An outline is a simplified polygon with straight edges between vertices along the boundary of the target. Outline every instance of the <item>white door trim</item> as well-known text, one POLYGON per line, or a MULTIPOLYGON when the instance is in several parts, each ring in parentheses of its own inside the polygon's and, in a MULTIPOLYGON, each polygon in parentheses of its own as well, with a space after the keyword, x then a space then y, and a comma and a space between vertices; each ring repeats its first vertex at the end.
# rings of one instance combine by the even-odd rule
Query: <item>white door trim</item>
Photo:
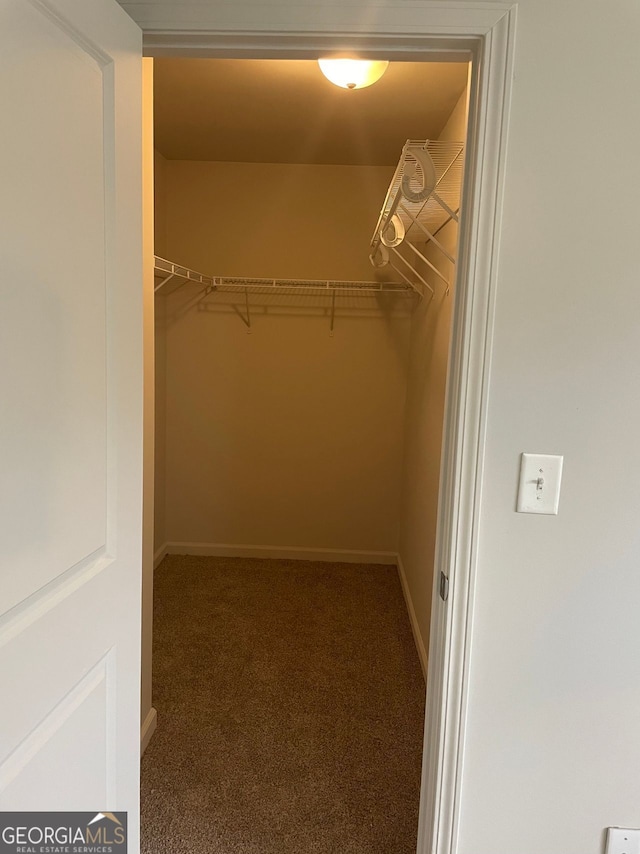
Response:
POLYGON ((383 3, 369 8, 368 20, 357 6, 265 2, 252 7, 251 29, 246 25, 246 4, 183 2, 121 3, 143 28, 145 55, 257 58, 316 58, 321 51, 347 46, 383 59, 473 59, 467 156, 447 399, 436 552, 436 573, 430 643, 425 744, 417 854, 454 854, 457 850, 475 583, 495 299, 517 6, 510 3, 447 2, 383 3), (443 606, 437 592, 437 577, 442 568, 450 578, 448 606, 443 606))
POLYGON ((507 149, 507 136, 513 66, 516 10, 513 6, 500 16, 480 41, 471 86, 463 214, 460 232, 459 257, 447 393, 439 504, 429 662, 425 751, 438 757, 437 762, 424 762, 418 854, 453 854, 457 851, 471 647, 487 416, 503 194, 507 149), (449 607, 443 609, 438 589, 440 569, 449 576, 449 607))

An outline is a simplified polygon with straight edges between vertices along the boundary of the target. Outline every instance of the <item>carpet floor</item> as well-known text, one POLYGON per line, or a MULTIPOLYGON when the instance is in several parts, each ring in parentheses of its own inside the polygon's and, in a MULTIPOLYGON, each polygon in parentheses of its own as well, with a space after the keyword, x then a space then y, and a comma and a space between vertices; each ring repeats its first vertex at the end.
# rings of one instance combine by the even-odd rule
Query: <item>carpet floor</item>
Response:
POLYGON ((167 556, 155 572, 154 661, 154 700, 159 724, 142 760, 142 854, 415 854, 420 780, 425 687, 395 567, 277 560, 167 556))

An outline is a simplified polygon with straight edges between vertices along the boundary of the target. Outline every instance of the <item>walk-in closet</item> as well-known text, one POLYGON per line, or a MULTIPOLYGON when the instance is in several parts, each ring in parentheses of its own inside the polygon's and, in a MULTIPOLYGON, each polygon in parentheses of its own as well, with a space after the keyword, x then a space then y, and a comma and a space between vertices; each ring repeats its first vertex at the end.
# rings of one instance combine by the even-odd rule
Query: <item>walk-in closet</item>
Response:
MULTIPOLYGON (((415 853, 445 391, 453 309, 466 131, 468 64, 392 61, 373 85, 346 88, 327 79, 315 60, 154 59, 155 373, 155 558, 153 626, 153 700, 158 725, 142 759, 142 852, 203 850, 228 854, 290 854, 294 852, 415 853)), ((143 613, 143 634, 150 644, 152 617, 143 613)))

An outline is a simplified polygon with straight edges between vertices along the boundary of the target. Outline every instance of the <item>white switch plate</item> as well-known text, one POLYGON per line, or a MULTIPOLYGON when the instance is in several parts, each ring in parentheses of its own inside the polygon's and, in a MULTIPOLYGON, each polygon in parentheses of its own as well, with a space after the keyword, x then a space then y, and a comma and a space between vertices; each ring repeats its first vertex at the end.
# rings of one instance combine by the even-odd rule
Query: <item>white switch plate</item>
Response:
POLYGON ((558 514, 559 499, 563 460, 563 456, 547 455, 539 455, 523 453, 521 457, 520 477, 517 504, 517 512, 553 515, 558 514))
POLYGON ((640 829, 609 827, 607 834, 607 840, 605 854, 640 854, 640 829))

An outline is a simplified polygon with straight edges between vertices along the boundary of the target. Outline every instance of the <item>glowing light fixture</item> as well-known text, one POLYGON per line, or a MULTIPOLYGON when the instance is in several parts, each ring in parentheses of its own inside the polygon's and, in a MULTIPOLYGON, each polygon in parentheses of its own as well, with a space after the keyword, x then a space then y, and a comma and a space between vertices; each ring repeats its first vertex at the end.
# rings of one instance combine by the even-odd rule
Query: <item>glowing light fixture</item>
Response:
POLYGON ((336 59, 328 58, 318 60, 321 71, 327 79, 339 87, 349 89, 360 89, 371 85, 381 78, 389 65, 388 61, 374 61, 350 59, 336 59))

